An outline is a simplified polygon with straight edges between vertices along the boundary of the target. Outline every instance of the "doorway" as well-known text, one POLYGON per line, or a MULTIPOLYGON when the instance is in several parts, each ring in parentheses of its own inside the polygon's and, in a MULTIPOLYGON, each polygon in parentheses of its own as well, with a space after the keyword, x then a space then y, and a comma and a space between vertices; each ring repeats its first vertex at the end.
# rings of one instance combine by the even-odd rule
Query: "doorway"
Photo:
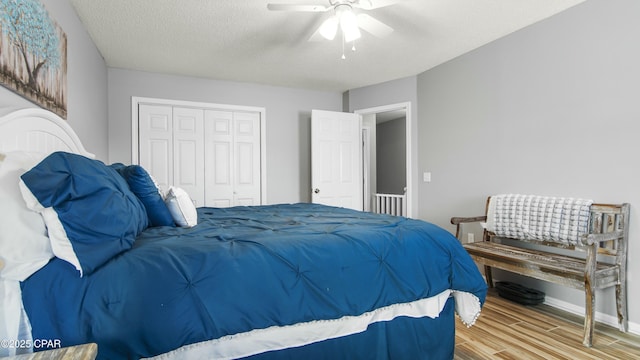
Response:
POLYGON ((413 126, 410 103, 408 102, 358 110, 354 113, 362 115, 363 153, 363 205, 365 211, 374 211, 382 200, 382 205, 392 207, 394 213, 396 208, 402 207, 403 211, 402 215, 409 217, 413 215, 413 208, 412 159, 412 151, 411 130, 413 126), (401 146, 400 151, 397 146, 401 146))

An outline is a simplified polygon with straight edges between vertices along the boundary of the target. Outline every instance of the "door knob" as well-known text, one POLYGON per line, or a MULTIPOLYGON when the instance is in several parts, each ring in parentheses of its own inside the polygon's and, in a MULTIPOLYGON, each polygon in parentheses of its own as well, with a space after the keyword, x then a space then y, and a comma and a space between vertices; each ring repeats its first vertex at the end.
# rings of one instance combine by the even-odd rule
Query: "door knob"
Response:
POLYGON ((314 191, 315 194, 317 194, 321 191, 317 188, 315 188, 314 191))

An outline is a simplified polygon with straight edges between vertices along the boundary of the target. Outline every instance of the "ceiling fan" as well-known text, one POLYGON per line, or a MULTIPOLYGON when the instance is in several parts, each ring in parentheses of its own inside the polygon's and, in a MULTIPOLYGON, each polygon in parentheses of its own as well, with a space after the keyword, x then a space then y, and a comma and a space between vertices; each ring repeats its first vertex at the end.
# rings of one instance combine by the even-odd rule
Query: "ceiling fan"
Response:
POLYGON ((339 28, 343 35, 343 42, 351 42, 361 37, 361 29, 377 37, 383 37, 393 32, 392 28, 371 16, 361 11, 373 10, 395 4, 399 0, 328 0, 328 5, 279 4, 267 4, 268 9, 274 11, 317 12, 327 12, 333 10, 333 14, 323 22, 309 40, 314 41, 324 38, 328 40, 334 40, 339 28), (355 8, 359 13, 354 12, 355 8))

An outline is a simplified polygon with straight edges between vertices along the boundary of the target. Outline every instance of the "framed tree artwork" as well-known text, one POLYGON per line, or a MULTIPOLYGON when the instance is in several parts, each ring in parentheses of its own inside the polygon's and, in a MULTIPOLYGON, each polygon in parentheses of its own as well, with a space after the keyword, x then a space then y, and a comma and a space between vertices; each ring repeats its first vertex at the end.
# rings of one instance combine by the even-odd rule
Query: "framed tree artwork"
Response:
POLYGON ((38 0, 0 0, 0 84, 39 105, 57 114, 64 119, 67 115, 67 36, 51 17, 42 3, 38 0))

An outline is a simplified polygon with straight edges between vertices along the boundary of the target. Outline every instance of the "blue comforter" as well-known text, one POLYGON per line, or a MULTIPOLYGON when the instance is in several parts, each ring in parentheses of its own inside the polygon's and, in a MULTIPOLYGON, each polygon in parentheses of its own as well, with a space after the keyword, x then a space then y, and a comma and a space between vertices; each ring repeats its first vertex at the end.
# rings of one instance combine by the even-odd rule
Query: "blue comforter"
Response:
POLYGON ((361 212, 312 204, 287 204, 271 206, 199 209, 199 225, 189 229, 164 227, 148 228, 137 238, 132 249, 115 257, 90 275, 81 278, 71 264, 55 259, 23 283, 23 302, 32 325, 34 339, 60 339, 63 346, 92 342, 98 343, 100 359, 148 357, 175 349, 183 345, 277 325, 281 326, 321 319, 335 319, 347 315, 357 315, 391 304, 408 302, 436 295, 448 288, 473 293, 483 302, 486 294, 486 286, 474 263, 456 239, 446 230, 423 221, 361 212))

